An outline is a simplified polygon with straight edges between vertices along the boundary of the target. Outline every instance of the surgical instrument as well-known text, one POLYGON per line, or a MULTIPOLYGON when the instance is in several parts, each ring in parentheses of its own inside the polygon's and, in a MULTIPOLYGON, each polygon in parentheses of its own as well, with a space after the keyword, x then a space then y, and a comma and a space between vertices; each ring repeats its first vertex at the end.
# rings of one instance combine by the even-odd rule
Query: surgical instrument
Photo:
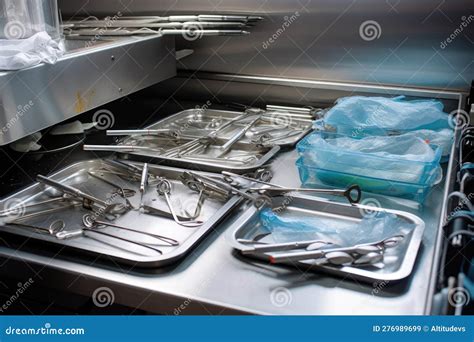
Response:
POLYGON ((99 151, 120 152, 124 152, 122 153, 131 152, 135 152, 142 151, 149 152, 162 153, 164 149, 146 146, 132 145, 83 145, 83 150, 86 151, 99 151))
POLYGON ((113 182, 104 177, 103 178, 103 174, 99 174, 93 171, 89 171, 88 174, 93 177, 102 181, 107 184, 112 186, 116 189, 118 194, 124 198, 133 197, 136 193, 136 191, 132 189, 126 188, 124 188, 113 182))
POLYGON ((277 187, 255 188, 246 189, 251 192, 257 192, 262 193, 262 192, 274 194, 282 194, 292 192, 298 192, 328 194, 336 196, 340 196, 344 197, 348 200, 350 204, 356 204, 360 201, 361 197, 361 188, 357 185, 353 185, 345 189, 323 189, 301 188, 291 188, 277 187))
POLYGON ((180 225, 185 227, 189 227, 193 228, 201 225, 204 223, 201 221, 196 221, 192 220, 188 221, 180 221, 176 214, 172 205, 170 197, 171 189, 171 183, 167 180, 163 178, 160 183, 158 183, 157 187, 157 191, 160 195, 164 195, 167 205, 172 215, 175 222, 180 225))
POLYGON ((404 235, 394 235, 394 236, 375 242, 356 245, 347 247, 335 248, 323 250, 310 251, 290 253, 285 253, 269 255, 269 259, 271 263, 279 263, 321 258, 332 252, 343 252, 353 254, 359 256, 374 252, 384 252, 386 248, 391 248, 396 246, 404 239, 404 235))
POLYGON ((108 202, 93 196, 73 187, 72 186, 60 183, 42 175, 38 175, 37 178, 38 182, 45 184, 72 196, 81 199, 83 206, 88 209, 92 209, 93 206, 96 205, 100 206, 104 212, 114 213, 118 213, 123 212, 123 205, 115 203, 108 203, 108 202))
POLYGON ((139 190, 141 195, 140 200, 140 208, 142 208, 144 203, 143 204, 144 195, 146 192, 146 188, 147 190, 149 176, 148 169, 148 163, 144 163, 143 166, 140 183, 139 190))
POLYGON ((248 130, 260 120, 260 117, 258 117, 254 119, 243 128, 239 131, 233 136, 220 148, 221 152, 218 157, 221 157, 231 150, 232 146, 244 136, 248 130))
POLYGON ((116 235, 107 233, 99 230, 85 227, 70 231, 66 231, 64 230, 57 233, 56 237, 61 240, 73 238, 83 236, 85 232, 90 232, 105 236, 123 241, 143 247, 157 252, 160 254, 164 254, 161 250, 143 243, 135 241, 120 237, 116 235))
POLYGON ((127 24, 139 23, 144 24, 148 24, 158 22, 188 22, 192 21, 203 22, 239 22, 244 23, 260 21, 264 17, 249 15, 226 15, 204 14, 199 14, 195 15, 182 15, 160 16, 132 16, 110 17, 105 17, 103 20, 93 16, 90 16, 80 20, 75 20, 67 21, 65 25, 73 25, 82 24, 89 21, 94 23, 97 25, 107 25, 113 20, 115 20, 123 26, 127 26, 127 24))
POLYGON ((6 224, 11 225, 13 225, 19 227, 27 228, 46 232, 49 234, 54 236, 57 233, 61 231, 65 228, 65 224, 64 221, 60 220, 56 220, 51 223, 47 228, 45 227, 23 223, 17 222, 10 222, 6 224))
POLYGON ((175 130, 165 129, 138 129, 134 130, 107 130, 106 133, 107 136, 117 136, 140 135, 146 135, 161 136, 165 138, 177 138, 179 137, 179 133, 175 130))
POLYGON ((145 232, 139 230, 118 225, 113 223, 97 220, 94 216, 89 214, 85 214, 82 219, 84 226, 88 228, 93 228, 99 226, 107 226, 128 231, 148 236, 157 239, 166 243, 171 246, 178 246, 180 243, 176 240, 171 238, 156 234, 145 232))
POLYGON ((309 240, 305 241, 283 243, 265 244, 259 243, 258 245, 250 247, 247 249, 242 250, 242 254, 251 254, 272 252, 279 251, 285 251, 306 248, 317 243, 322 247, 333 243, 325 241, 317 240, 309 240))

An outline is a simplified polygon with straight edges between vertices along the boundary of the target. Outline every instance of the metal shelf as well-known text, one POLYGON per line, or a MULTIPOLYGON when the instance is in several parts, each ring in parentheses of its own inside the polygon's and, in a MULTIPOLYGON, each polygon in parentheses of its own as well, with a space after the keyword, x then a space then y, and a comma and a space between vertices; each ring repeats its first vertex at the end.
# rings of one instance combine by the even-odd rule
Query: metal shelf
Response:
POLYGON ((69 39, 65 41, 66 53, 55 65, 42 64, 23 70, 11 72, 0 72, 0 145, 5 145, 33 133, 56 124, 92 109, 172 77, 176 75, 176 66, 174 37, 153 36, 149 37, 124 37, 113 39, 106 39, 74 40, 69 39))

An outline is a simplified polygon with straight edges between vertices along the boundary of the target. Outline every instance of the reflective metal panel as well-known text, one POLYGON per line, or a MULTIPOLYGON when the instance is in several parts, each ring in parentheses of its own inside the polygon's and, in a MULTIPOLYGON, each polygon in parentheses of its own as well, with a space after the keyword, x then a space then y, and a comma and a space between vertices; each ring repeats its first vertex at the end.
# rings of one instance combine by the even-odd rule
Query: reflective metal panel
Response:
POLYGON ((207 37, 191 42, 181 39, 177 47, 195 48, 195 53, 182 61, 181 68, 215 72, 325 80, 354 81, 375 84, 396 84, 404 86, 434 87, 444 89, 466 89, 474 75, 474 3, 470 0, 384 0, 270 0, 176 1, 172 0, 96 1, 81 0, 71 1, 62 0, 59 4, 65 15, 110 14, 120 10, 125 14, 161 14, 221 12, 226 13, 239 12, 263 15, 266 20, 251 29, 252 35, 244 37, 207 37))

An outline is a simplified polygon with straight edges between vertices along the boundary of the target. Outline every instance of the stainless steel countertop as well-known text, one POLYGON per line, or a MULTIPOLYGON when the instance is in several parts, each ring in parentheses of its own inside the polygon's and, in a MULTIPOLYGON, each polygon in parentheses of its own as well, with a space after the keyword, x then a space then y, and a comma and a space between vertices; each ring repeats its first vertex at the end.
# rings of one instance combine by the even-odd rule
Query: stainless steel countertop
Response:
MULTIPOLYGON (((395 283, 364 284, 350 279, 342 279, 319 273, 305 273, 294 268, 267 265, 245 259, 233 251, 227 240, 229 226, 240 214, 236 211, 176 266, 162 270, 143 271, 117 265, 98 264, 96 260, 82 260, 69 256, 65 258, 62 251, 45 254, 17 250, 0 246, 0 256, 4 258, 0 263, 0 274, 14 274, 19 278, 36 273, 49 287, 91 297, 98 287, 108 287, 113 291, 115 303, 158 313, 171 314, 220 314, 243 313, 319 315, 398 315, 423 314, 428 303, 429 281, 433 262, 435 241, 439 224, 444 186, 444 181, 434 187, 423 208, 409 208, 380 197, 379 201, 386 207, 408 211, 421 217, 426 224, 422 246, 419 252, 413 274, 405 280, 395 283)), ((299 186, 299 179, 295 163, 296 151, 283 153, 273 161, 274 176, 273 182, 291 186, 299 186)))

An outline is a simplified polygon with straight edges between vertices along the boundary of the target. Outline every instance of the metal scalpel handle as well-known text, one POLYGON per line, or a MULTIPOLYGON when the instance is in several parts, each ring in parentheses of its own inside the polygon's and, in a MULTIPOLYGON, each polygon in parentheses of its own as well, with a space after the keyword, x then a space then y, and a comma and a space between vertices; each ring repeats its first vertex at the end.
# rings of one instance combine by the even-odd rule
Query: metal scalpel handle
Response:
POLYGON ((167 129, 135 129, 133 130, 107 130, 106 133, 107 136, 117 136, 140 135, 161 135, 165 138, 171 137, 176 138, 179 136, 179 132, 167 129))
POLYGON ((148 183, 149 176, 148 169, 148 163, 144 163, 143 166, 141 177, 140 185, 139 190, 141 194, 140 207, 141 208, 142 208, 144 203, 143 202, 144 195, 146 191, 148 183))
POLYGON ((221 152, 219 156, 220 157, 221 157, 226 154, 229 150, 231 150, 233 145, 239 141, 254 124, 259 120, 260 120, 260 117, 258 117, 254 119, 238 132, 221 147, 221 152))
POLYGON ((159 150, 155 149, 145 146, 127 145, 83 145, 83 150, 86 151, 100 151, 121 152, 127 152, 148 151, 157 151, 159 150))

